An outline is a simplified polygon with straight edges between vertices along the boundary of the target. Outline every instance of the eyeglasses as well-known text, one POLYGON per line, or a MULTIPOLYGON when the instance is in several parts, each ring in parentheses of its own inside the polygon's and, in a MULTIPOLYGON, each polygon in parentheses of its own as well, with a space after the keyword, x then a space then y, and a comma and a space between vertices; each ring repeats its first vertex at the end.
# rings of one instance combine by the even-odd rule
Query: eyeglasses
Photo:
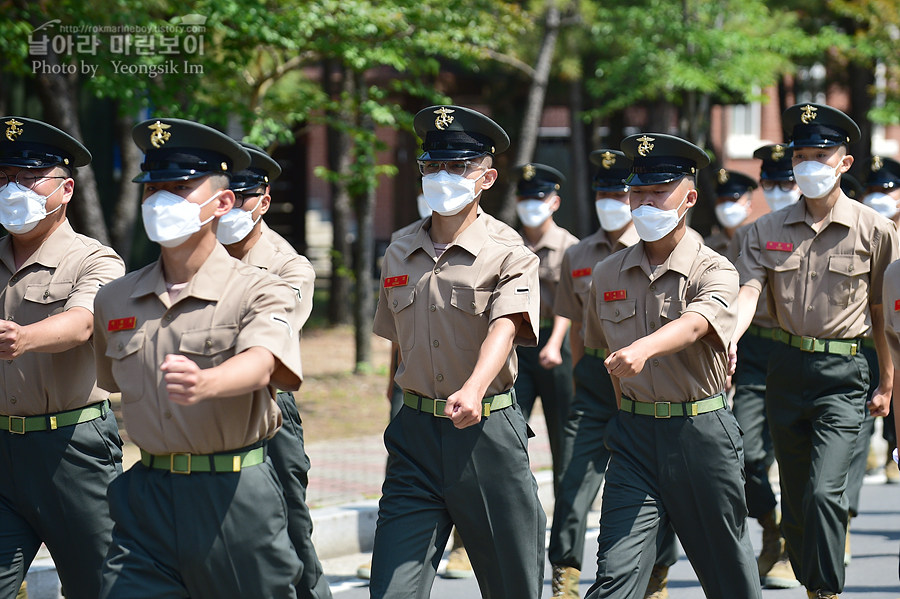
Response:
POLYGON ((795 188, 795 181, 783 181, 761 180, 760 183, 761 186, 764 191, 773 191, 777 185, 782 191, 788 192, 791 191, 795 188))
POLYGON ((481 164, 465 160, 437 161, 420 160, 417 161, 420 172, 423 176, 437 173, 441 170, 445 171, 449 174, 459 176, 465 176, 476 170, 476 169, 486 171, 487 167, 482 166, 481 164))
POLYGON ((66 179, 69 177, 63 176, 53 176, 37 174, 30 170, 26 169, 20 170, 12 177, 5 172, 0 171, 0 187, 7 185, 11 180, 23 187, 31 189, 42 180, 49 179, 66 179))
POLYGON ((239 192, 235 193, 235 197, 234 208, 242 208, 244 203, 246 199, 248 199, 265 195, 265 192, 249 193, 245 193, 239 192))

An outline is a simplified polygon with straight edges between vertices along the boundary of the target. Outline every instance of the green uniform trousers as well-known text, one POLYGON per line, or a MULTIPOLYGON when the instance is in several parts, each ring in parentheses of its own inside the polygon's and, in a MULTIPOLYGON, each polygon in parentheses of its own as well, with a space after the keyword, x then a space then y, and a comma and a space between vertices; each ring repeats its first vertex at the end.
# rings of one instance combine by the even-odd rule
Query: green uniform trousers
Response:
MULTIPOLYGON (((875 425, 875 419, 866 409, 854 449, 848 474, 847 490, 849 515, 854 518, 859 512, 859 499, 866 472, 866 466, 868 454, 875 425)), ((874 347, 864 344, 862 350, 863 355, 867 362, 870 374, 870 382, 866 396, 867 400, 871 399, 879 381, 879 373, 877 357, 874 347)), ((882 460, 885 456, 879 456, 882 460)))
POLYGON ((539 599, 543 586, 546 517, 537 496, 537 485, 529 466, 526 423, 519 408, 515 405, 493 412, 479 424, 458 430, 451 421, 405 406, 387 427, 384 437, 389 456, 378 517, 372 560, 370 595, 374 599, 391 598, 427 599, 452 526, 456 526, 466 546, 482 596, 486 599, 539 599))
POLYGON ((562 441, 573 394, 573 374, 568 332, 561 346, 562 364, 552 369, 544 369, 539 362, 539 354, 546 344, 552 332, 552 326, 539 329, 539 341, 536 347, 517 347, 518 363, 518 375, 514 385, 517 401, 526 420, 529 420, 536 398, 540 396, 546 423, 551 452, 554 480, 554 490, 558 488, 559 481, 562 475, 562 441))
POLYGON ((841 593, 844 585, 843 557, 848 513, 846 490, 851 457, 865 413, 866 392, 869 386, 869 368, 863 355, 845 356, 805 352, 784 344, 776 344, 770 357, 767 381, 766 402, 770 428, 781 480, 782 528, 788 554, 797 578, 808 590, 841 593))
POLYGON ((745 491, 749 516, 758 519, 775 509, 777 501, 769 479, 769 470, 774 460, 774 454, 766 414, 765 399, 766 379, 769 356, 776 342, 772 340, 753 335, 748 332, 740 340, 737 350, 737 367, 732 379, 735 389, 733 401, 733 414, 743 432, 744 457, 746 478, 745 491))
POLYGON ((276 402, 282 412, 283 418, 282 426, 268 444, 268 453, 283 488, 288 510, 288 533, 303 567, 300 579, 297 585, 297 595, 299 599, 330 599, 332 595, 311 539, 313 525, 306 501, 306 490, 308 486, 309 457, 305 455, 302 424, 293 394, 289 392, 279 392, 276 397, 276 402))
POLYGON ((111 546, 103 567, 102 599, 241 599, 249 597, 296 599, 295 587, 302 567, 288 535, 287 509, 284 493, 271 462, 267 460, 261 464, 245 468, 239 472, 182 474, 148 468, 138 462, 109 486, 110 513, 115 524, 111 546))
POLYGON ((114 415, 110 410, 105 415, 90 421, 49 431, 40 431, 18 434, 0 431, 0 598, 14 599, 42 542, 46 544, 56 565, 67 599, 97 599, 100 587, 100 570, 111 540, 113 525, 106 500, 107 488, 122 471, 122 443, 114 415))
MULTIPOLYGON (((574 368, 575 393, 563 436, 563 473, 556 495, 548 552, 550 564, 581 569, 588 515, 601 486, 610 455, 604 444, 607 424, 618 412, 613 385, 601 358, 585 354, 574 368)), ((669 527, 663 527, 657 564, 667 566, 674 564, 680 555, 674 534, 669 527)))
POLYGON ((691 417, 656 418, 620 412, 611 420, 606 432, 607 445, 611 453, 604 490, 598 546, 598 568, 596 581, 589 590, 586 599, 613 597, 619 599, 639 599, 643 597, 656 556, 656 549, 661 528, 672 525, 706 595, 710 599, 759 599, 761 595, 757 565, 749 538, 743 476, 743 454, 740 430, 730 410, 720 409, 691 417))

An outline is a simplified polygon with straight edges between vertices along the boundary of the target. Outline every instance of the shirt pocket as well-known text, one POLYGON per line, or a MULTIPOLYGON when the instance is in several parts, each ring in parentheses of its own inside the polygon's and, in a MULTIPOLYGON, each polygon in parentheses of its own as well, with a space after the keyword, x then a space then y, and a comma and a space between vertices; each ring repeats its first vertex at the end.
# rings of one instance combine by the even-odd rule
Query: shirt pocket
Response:
POLYGON ((799 280, 799 271, 801 263, 801 256, 798 254, 791 254, 781 261, 775 260, 772 266, 773 274, 771 282, 770 282, 776 302, 786 304, 794 301, 796 288, 802 283, 799 280))
POLYGON ((683 300, 670 298, 665 300, 661 308, 660 321, 660 327, 671 321, 677 320, 684 312, 686 304, 683 300))
POLYGON ((637 338, 636 300, 620 300, 618 301, 601 303, 599 313, 603 334, 611 350, 627 346, 637 338))
POLYGON ((221 364, 233 355, 238 333, 238 327, 234 325, 226 325, 183 332, 180 337, 179 352, 195 362, 202 369, 212 368, 221 364))
POLYGON ((455 312, 454 317, 460 320, 453 325, 455 343, 461 349, 470 350, 479 349, 487 335, 489 320, 488 316, 494 289, 482 289, 469 287, 455 286, 451 290, 450 304, 460 312, 455 312))
POLYGON ((858 300, 860 296, 867 288, 867 276, 870 270, 869 261, 857 255, 831 255, 828 262, 829 287, 828 292, 829 302, 835 306, 846 307, 858 300))
POLYGON ((73 288, 73 282, 50 282, 52 283, 34 284, 28 285, 25 291, 24 298, 33 307, 41 306, 37 309, 44 315, 40 319, 64 312, 65 304, 73 288))
POLYGON ((136 402, 142 398, 144 378, 142 358, 142 350, 146 336, 144 329, 137 329, 114 332, 109 334, 105 354, 112 362, 112 375, 122 393, 122 401, 126 403, 136 402))
POLYGON ((399 345, 402 350, 407 350, 413 348, 415 343, 415 310, 411 307, 415 301, 416 292, 415 287, 410 286, 408 287, 399 287, 391 289, 388 298, 390 308, 393 314, 399 345))

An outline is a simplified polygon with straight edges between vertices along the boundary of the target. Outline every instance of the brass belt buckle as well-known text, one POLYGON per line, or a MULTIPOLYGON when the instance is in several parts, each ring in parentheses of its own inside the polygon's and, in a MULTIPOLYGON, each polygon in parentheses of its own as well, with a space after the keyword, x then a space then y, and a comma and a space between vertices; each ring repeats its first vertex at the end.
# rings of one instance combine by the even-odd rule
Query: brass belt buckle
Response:
POLYGON ((191 454, 185 452, 183 453, 174 453, 170 454, 170 467, 169 469, 170 473, 185 474, 191 474, 191 454), (187 460, 187 469, 185 470, 175 469, 175 460, 176 456, 185 456, 187 460))
POLYGON ((800 336, 800 345, 799 350, 807 352, 814 352, 816 339, 814 337, 800 336))
POLYGON ((20 416, 8 416, 8 428, 10 433, 19 434, 25 434, 26 430, 26 417, 20 416), (13 422, 20 423, 21 429, 14 428, 13 422))
POLYGON ((447 401, 446 399, 433 399, 433 416, 443 418, 449 418, 444 413, 447 401))
POLYGON ((655 418, 671 418, 671 402, 654 402, 654 414, 653 414, 655 418), (664 413, 661 413, 660 406, 665 406, 664 413))

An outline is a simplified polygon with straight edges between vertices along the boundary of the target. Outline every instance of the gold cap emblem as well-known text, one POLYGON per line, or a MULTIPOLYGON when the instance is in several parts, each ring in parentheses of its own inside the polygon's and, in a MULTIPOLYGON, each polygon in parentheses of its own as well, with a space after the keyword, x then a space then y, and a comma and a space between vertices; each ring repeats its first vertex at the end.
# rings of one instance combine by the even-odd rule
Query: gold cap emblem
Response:
POLYGON ((602 162, 602 167, 608 170, 615 164, 616 160, 616 156, 610 152, 607 151, 601 154, 602 162))
POLYGON ((4 123, 8 126, 5 132, 6 138, 10 141, 15 141, 18 136, 22 134, 23 130, 21 127, 24 124, 14 119, 10 119, 4 123))
POLYGON ((222 161, 220 165, 222 171, 226 171, 228 170, 228 166, 226 162, 222 161))
POLYGON ((528 164, 523 167, 522 176, 524 180, 529 181, 533 179, 536 174, 536 169, 532 164, 528 164))
POLYGON ((718 180, 719 184, 725 184, 729 179, 729 173, 724 169, 720 169, 718 173, 718 180))
POLYGON ((167 142, 171 136, 171 133, 165 130, 170 128, 171 125, 161 123, 160 121, 156 121, 154 124, 147 126, 152 132, 150 138, 151 143, 155 148, 159 148, 167 142))
POLYGON ((801 120, 804 124, 808 124, 812 121, 816 119, 817 115, 817 108, 810 105, 807 105, 802 108, 801 120))
POLYGON ((649 142, 655 141, 655 138, 652 138, 646 135, 645 135, 637 139, 640 143, 637 149, 638 153, 642 156, 646 157, 650 153, 655 145, 649 142))
POLYGON ((433 112, 439 116, 437 116, 434 123, 436 128, 443 131, 453 122, 454 118, 451 114, 455 111, 443 106, 433 112))
POLYGON ((872 157, 871 168, 871 172, 875 172, 879 170, 883 167, 883 162, 881 157, 876 155, 872 157))
POLYGON ((782 159, 785 155, 784 146, 777 144, 772 148, 771 157, 772 161, 778 161, 782 159))

